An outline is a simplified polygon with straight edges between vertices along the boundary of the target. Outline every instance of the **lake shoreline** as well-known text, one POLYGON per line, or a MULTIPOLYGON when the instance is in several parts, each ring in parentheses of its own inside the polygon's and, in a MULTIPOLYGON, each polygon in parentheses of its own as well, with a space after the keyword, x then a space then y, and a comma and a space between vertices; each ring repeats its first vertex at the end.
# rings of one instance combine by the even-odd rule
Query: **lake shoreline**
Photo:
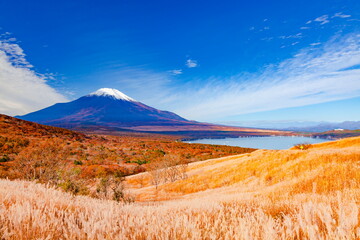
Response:
POLYGON ((191 144, 201 144, 222 145, 242 147, 250 148, 263 149, 269 149, 278 150, 287 149, 292 147, 297 144, 307 143, 309 144, 313 144, 331 141, 334 139, 325 138, 321 138, 317 137, 300 135, 284 136, 280 136, 242 136, 235 138, 231 137, 225 138, 207 138, 190 140, 182 141, 191 144))

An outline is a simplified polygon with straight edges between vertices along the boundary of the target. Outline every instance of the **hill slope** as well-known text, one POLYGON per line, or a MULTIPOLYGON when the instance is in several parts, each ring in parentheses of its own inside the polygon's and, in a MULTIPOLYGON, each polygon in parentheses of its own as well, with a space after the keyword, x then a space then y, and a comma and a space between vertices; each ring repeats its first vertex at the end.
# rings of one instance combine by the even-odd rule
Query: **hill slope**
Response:
POLYGON ((0 115, 0 177, 9 178, 33 179, 42 182, 49 182, 58 185, 69 180, 74 184, 78 184, 90 189, 101 177, 111 177, 115 175, 126 175, 144 171, 159 163, 166 162, 171 159, 184 163, 203 160, 211 158, 254 151, 254 149, 225 146, 218 146, 195 144, 191 144, 175 141, 176 138, 169 136, 140 133, 131 135, 115 136, 88 135, 61 128, 43 125, 18 119, 4 115, 0 115))
POLYGON ((84 197, 75 197, 29 182, 0 180, 0 236, 5 239, 65 238, 72 239, 234 239, 358 239, 360 235, 360 175, 358 170, 360 159, 360 138, 352 138, 339 141, 315 145, 307 150, 292 149, 279 151, 261 150, 252 153, 195 163, 189 165, 188 178, 160 184, 157 189, 150 182, 146 185, 147 178, 152 177, 146 173, 139 174, 127 178, 128 185, 133 193, 138 195, 139 200, 144 200, 146 197, 159 200, 168 198, 174 200, 160 202, 136 203, 129 205, 118 204, 111 201, 97 200, 84 197), (141 178, 145 187, 138 184, 141 178))
POLYGON ((315 137, 326 138, 335 139, 339 139, 343 138, 360 136, 360 129, 355 130, 339 129, 340 130, 335 130, 318 133, 311 134, 311 136, 315 137))
POLYGON ((77 140, 84 139, 85 135, 81 133, 76 132, 66 129, 62 128, 43 125, 36 123, 19 119, 12 117, 6 115, 0 114, 0 136, 10 136, 15 137, 13 136, 32 137, 60 137, 64 138, 77 140))
POLYGON ((269 191, 279 195, 286 194, 308 193, 314 190, 319 193, 327 193, 332 191, 341 190, 346 187, 352 186, 352 183, 356 182, 356 187, 360 187, 360 175, 357 167, 360 162, 360 137, 352 138, 312 145, 308 150, 299 150, 295 149, 283 150, 258 150, 252 153, 209 160, 190 164, 187 172, 188 178, 171 182, 162 182, 155 191, 155 187, 151 185, 152 177, 148 172, 128 177, 129 187, 133 188, 139 200, 168 199, 183 197, 184 196, 189 197, 194 193, 199 193, 202 191, 207 190, 205 195, 211 194, 213 188, 215 195, 220 192, 265 192, 269 191), (142 184, 143 188, 138 188, 138 177, 141 177, 142 184), (158 192, 155 196, 153 192, 158 192))

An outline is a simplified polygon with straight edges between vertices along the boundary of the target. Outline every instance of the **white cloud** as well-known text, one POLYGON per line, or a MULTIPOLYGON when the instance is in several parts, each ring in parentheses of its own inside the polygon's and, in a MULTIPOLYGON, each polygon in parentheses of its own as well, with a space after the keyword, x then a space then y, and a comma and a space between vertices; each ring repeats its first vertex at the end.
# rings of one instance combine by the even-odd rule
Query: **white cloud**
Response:
POLYGON ((176 90, 182 94, 174 95, 181 104, 175 105, 178 109, 171 109, 187 118, 206 121, 220 119, 228 116, 300 106, 351 98, 360 96, 360 69, 355 66, 360 65, 360 34, 353 34, 346 37, 333 39, 317 48, 312 47, 304 49, 295 56, 276 65, 267 67, 263 72, 255 74, 239 74, 226 79, 214 77, 206 80, 207 84, 203 85, 192 82, 182 90, 176 90))
POLYGON ((280 39, 299 39, 303 38, 303 34, 301 33, 296 33, 298 34, 291 35, 287 35, 279 36, 280 39))
POLYGON ((300 27, 301 30, 305 30, 310 29, 310 27, 300 27))
POLYGON ((63 102, 67 100, 65 97, 58 93, 46 83, 46 76, 38 74, 31 69, 32 66, 27 62, 23 50, 19 45, 15 43, 15 39, 6 39, 4 40, 0 39, 0 86, 1 84, 0 93, 0 113, 11 115, 20 115, 43 108, 58 102, 63 102))
POLYGON ((14 38, 7 38, 9 39, 1 40, 0 41, 0 51, 4 52, 8 57, 12 64, 18 67, 27 67, 31 68, 33 66, 29 64, 25 58, 26 55, 24 54, 23 50, 19 45, 14 43, 17 40, 14 38))
POLYGON ((198 66, 198 64, 196 60, 189 59, 187 60, 185 65, 189 68, 194 68, 198 66))
POLYGON ((337 12, 339 13, 335 13, 332 17, 333 18, 337 18, 335 17, 342 18, 348 18, 352 16, 350 15, 344 14, 341 12, 337 12))
POLYGON ((181 69, 173 69, 175 70, 170 70, 169 72, 174 75, 179 75, 183 73, 183 70, 181 69))
POLYGON ((115 67, 106 73, 101 73, 97 76, 90 76, 96 79, 100 77, 107 80, 106 85, 111 86, 144 103, 157 108, 172 111, 187 118, 202 121, 213 121, 236 115, 308 105, 356 97, 360 96, 360 69, 353 66, 360 66, 360 34, 354 34, 344 37, 336 37, 321 45, 311 46, 298 52, 291 58, 280 63, 265 67, 262 72, 249 74, 240 73, 229 77, 215 77, 204 79, 193 78, 190 82, 176 78, 169 72, 156 72, 147 70, 143 68, 133 68, 115 67))
POLYGON ((315 42, 310 44, 312 46, 316 46, 322 44, 319 42, 315 42))
POLYGON ((274 37, 264 37, 266 38, 262 38, 259 40, 266 41, 270 41, 274 39, 274 37))
POLYGON ((330 22, 328 19, 329 19, 329 16, 327 15, 323 15, 319 17, 318 17, 315 19, 313 20, 316 22, 320 22, 320 25, 323 25, 330 22))
MULTIPOLYGON (((337 12, 339 13, 335 13, 333 16, 329 17, 330 16, 326 14, 316 18, 314 20, 310 20, 305 23, 307 24, 311 24, 313 22, 319 22, 321 26, 322 25, 326 24, 330 22, 330 18, 348 18, 352 16, 350 15, 344 14, 341 12, 337 12)), ((307 27, 302 27, 299 29, 310 29, 307 27)))

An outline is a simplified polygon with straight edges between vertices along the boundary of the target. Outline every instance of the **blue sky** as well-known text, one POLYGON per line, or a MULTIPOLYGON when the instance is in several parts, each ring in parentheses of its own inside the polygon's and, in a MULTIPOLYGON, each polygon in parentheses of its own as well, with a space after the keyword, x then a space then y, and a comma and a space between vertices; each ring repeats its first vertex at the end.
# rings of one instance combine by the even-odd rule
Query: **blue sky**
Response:
POLYGON ((360 120, 360 2, 355 0, 283 1, 110 1, 6 1, 0 1, 0 82, 2 86, 0 93, 0 112, 12 115, 22 114, 39 109, 60 101, 70 101, 102 87, 116 88, 135 99, 157 108, 173 111, 187 118, 203 121, 241 123, 248 121, 331 121, 360 120))

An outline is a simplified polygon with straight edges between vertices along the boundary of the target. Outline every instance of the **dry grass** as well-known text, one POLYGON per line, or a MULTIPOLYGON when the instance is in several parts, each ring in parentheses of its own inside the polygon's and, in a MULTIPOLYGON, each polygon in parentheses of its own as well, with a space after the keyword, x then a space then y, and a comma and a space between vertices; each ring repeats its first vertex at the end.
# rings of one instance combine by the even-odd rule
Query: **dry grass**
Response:
MULTIPOLYGON (((293 149, 285 150, 259 150, 250 154, 245 154, 189 164, 188 178, 184 180, 180 180, 173 183, 166 183, 158 187, 158 191, 167 199, 169 195, 178 196, 209 190, 205 194, 208 194, 211 188, 216 192, 222 191, 233 192, 269 192, 280 195, 285 194, 309 193, 315 191, 318 193, 328 193, 346 188, 356 189, 360 188, 360 138, 351 138, 338 141, 314 145, 309 150, 297 150, 293 149)), ((129 187, 137 188, 134 192, 138 194, 138 200, 149 200, 148 196, 151 177, 146 172, 141 175, 135 175, 128 178, 129 187), (148 178, 148 182, 143 183, 143 189, 138 187, 137 181, 141 178, 143 182, 148 178)))
POLYGON ((27 182, 0 180, 0 235, 1 239, 150 239, 355 239, 360 236, 359 219, 359 206, 354 199, 344 197, 340 194, 332 194, 323 199, 318 194, 310 194, 305 197, 300 195, 291 201, 285 200, 275 201, 268 197, 255 197, 244 194, 228 199, 209 197, 199 199, 171 201, 162 203, 143 205, 138 204, 128 205, 119 204, 111 201, 97 200, 82 196, 73 196, 33 183, 27 182))
POLYGON ((173 164, 186 163, 198 161, 254 151, 255 149, 225 146, 220 146, 197 144, 189 144, 176 141, 177 137, 170 136, 139 133, 134 135, 111 136, 87 135, 60 128, 42 125, 0 114, 0 178, 31 180, 38 181, 45 184, 50 183, 63 189, 78 194, 84 194, 98 197, 97 186, 103 179, 117 178, 121 176, 134 174, 148 170, 162 163, 169 163, 169 159, 176 159, 173 164))
POLYGON ((138 201, 150 200, 173 199, 168 201, 139 202, 127 205, 112 201, 98 200, 82 196, 73 196, 32 182, 0 180, 0 239, 224 239, 360 239, 360 187, 360 175, 358 170, 360 161, 360 137, 331 143, 315 145, 307 150, 289 150, 279 151, 261 150, 248 154, 190 164, 188 168, 188 178, 169 183, 160 184, 157 189, 151 185, 151 175, 144 173, 128 177, 127 183, 132 193, 137 195, 138 201))

